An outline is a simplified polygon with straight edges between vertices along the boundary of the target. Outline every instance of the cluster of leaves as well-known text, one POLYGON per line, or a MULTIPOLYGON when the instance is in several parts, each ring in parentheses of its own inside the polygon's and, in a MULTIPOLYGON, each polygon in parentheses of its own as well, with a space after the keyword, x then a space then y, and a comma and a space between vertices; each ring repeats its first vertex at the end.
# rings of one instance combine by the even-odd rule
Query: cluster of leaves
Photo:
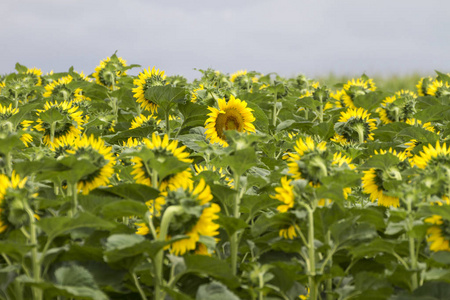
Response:
POLYGON ((73 71, 43 75, 36 70, 16 64, 17 72, 0 77, 0 167, 4 176, 0 184, 0 299, 51 299, 55 297, 84 299, 306 299, 308 292, 311 299, 447 299, 450 292, 450 233, 450 207, 446 202, 450 196, 450 155, 443 151, 433 156, 438 145, 443 146, 450 132, 450 77, 439 72, 436 78, 421 79, 415 92, 379 91, 367 76, 331 87, 322 86, 304 76, 286 79, 274 74, 241 71, 230 76, 214 70, 200 70, 202 77, 190 83, 180 76, 166 76, 164 83, 147 87, 143 96, 159 107, 156 112, 146 111, 135 95, 137 77, 125 74, 130 67, 113 55, 97 72, 88 77, 73 71), (170 244, 187 237, 180 235, 161 240, 151 235, 136 234, 142 223, 151 226, 152 212, 147 203, 162 195, 161 185, 138 183, 134 174, 135 156, 145 160, 160 178, 168 178, 188 168, 195 185, 204 179, 221 211, 215 222, 221 226, 215 239, 203 239, 207 256, 192 250, 178 256, 168 250, 170 244), (244 100, 255 118, 255 133, 225 131, 226 147, 210 143, 205 134, 205 124, 211 107, 217 107, 217 100, 231 96, 244 100), (57 155, 56 147, 70 146, 66 134, 92 136, 104 143, 115 158, 112 175, 105 179, 108 184, 80 189, 80 183, 98 175, 97 168, 103 161, 80 155, 57 155), (154 134, 167 136, 186 148, 192 163, 175 160, 160 160, 132 144, 154 134), (326 150, 317 163, 312 156, 304 161, 297 142, 309 138, 316 145, 324 141, 326 150), (293 194, 290 209, 280 209, 280 182, 289 182, 285 188, 293 194), (440 251, 433 250, 433 228, 439 228, 440 251), (332 163, 335 152, 349 158, 343 163, 332 163), (364 175, 373 171, 377 180, 364 184, 364 175), (424 164, 417 159, 424 155, 433 157, 424 164), (383 199, 398 199, 392 204, 383 203, 383 199), (440 218, 438 223, 425 222, 431 218, 440 218), (203 172, 196 171, 195 165, 205 167, 203 172), (76 111, 63 107, 64 102, 76 111), (106 81, 98 78, 107 73, 106 81), (356 113, 344 115, 353 108, 356 113))

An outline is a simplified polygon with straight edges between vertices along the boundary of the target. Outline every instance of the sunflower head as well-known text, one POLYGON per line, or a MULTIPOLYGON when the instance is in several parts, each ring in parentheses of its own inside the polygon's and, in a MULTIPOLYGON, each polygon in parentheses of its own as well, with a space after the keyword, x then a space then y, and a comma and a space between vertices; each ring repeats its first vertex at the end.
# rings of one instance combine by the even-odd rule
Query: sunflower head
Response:
POLYGON ((198 87, 193 89, 191 95, 191 102, 196 103, 198 99, 198 95, 199 91, 201 91, 205 90, 205 88, 203 84, 200 84, 198 87))
POLYGON ((146 116, 142 114, 141 115, 134 118, 131 122, 131 127, 128 129, 133 129, 141 127, 151 126, 153 127, 157 124, 159 124, 161 120, 158 120, 157 117, 152 114, 147 116, 146 116))
POLYGON ((230 80, 230 81, 234 83, 235 82, 241 77, 243 77, 247 75, 247 70, 240 70, 236 72, 232 74, 231 73, 230 80))
POLYGON ((100 186, 108 185, 110 177, 115 173, 113 168, 116 162, 116 159, 112 152, 112 147, 105 146, 104 141, 100 138, 95 138, 93 135, 89 136, 84 135, 72 141, 73 147, 61 143, 62 147, 66 147, 65 154, 75 156, 79 161, 84 159, 92 163, 96 168, 94 171, 82 177, 78 182, 77 187, 82 193, 86 195, 92 190, 100 186))
POLYGON ((138 78, 133 81, 134 86, 135 86, 132 90, 136 99, 137 103, 139 103, 142 109, 149 111, 153 114, 157 112, 157 104, 150 100, 145 97, 145 93, 150 87, 161 86, 168 84, 166 80, 166 76, 163 71, 158 70, 154 66, 151 70, 149 66, 148 70, 144 70, 143 72, 139 73, 138 78))
POLYGON ((440 97, 450 95, 450 84, 446 81, 438 80, 436 79, 427 86, 427 95, 435 96, 436 97, 440 97))
POLYGON ((172 206, 179 206, 183 208, 175 215, 169 225, 167 235, 171 237, 182 235, 188 236, 186 238, 172 243, 170 247, 172 252, 176 255, 182 255, 189 251, 196 249, 201 236, 208 237, 215 237, 218 233, 219 225, 213 222, 218 216, 221 208, 216 204, 210 202, 213 198, 209 185, 208 187, 202 178, 196 187, 192 183, 187 181, 170 184, 167 190, 161 193, 161 196, 155 201, 160 203, 160 218, 156 217, 155 223, 158 224, 158 220, 164 218, 164 214, 167 209, 172 206))
POLYGON ((19 74, 24 74, 23 81, 27 84, 31 86, 40 86, 42 83, 42 77, 41 79, 42 72, 41 70, 35 67, 33 68, 28 68, 26 72, 22 73, 23 72, 19 72, 19 74))
POLYGON ((175 160, 179 162, 180 170, 170 170, 171 172, 162 175, 158 173, 158 185, 160 190, 165 191, 170 184, 180 184, 183 182, 191 182, 192 173, 191 173, 189 168, 183 169, 186 164, 192 163, 193 160, 188 158, 190 153, 184 152, 187 146, 178 147, 178 141, 169 141, 167 134, 162 138, 153 132, 151 140, 147 139, 142 140, 145 146, 140 150, 144 153, 147 152, 151 152, 151 159, 144 159, 140 157, 135 157, 131 160, 134 164, 132 173, 136 182, 142 184, 152 186, 152 177, 154 169, 159 164, 165 164, 166 162, 175 160))
POLYGON ((126 61, 119 57, 115 54, 103 60, 100 63, 95 69, 95 72, 91 75, 96 79, 96 83, 107 87, 111 89, 119 82, 117 80, 121 77, 126 76, 126 61))
POLYGON ((294 148, 295 152, 289 154, 288 162, 289 172, 294 179, 305 179, 314 185, 320 183, 321 179, 322 178, 329 175, 330 169, 330 165, 327 158, 329 153, 327 152, 326 142, 315 143, 311 137, 306 137, 305 139, 301 138, 298 139, 294 148))
POLYGON ((361 143, 365 142, 369 140, 374 140, 374 134, 371 132, 377 128, 375 119, 370 119, 370 115, 367 110, 365 110, 362 108, 348 108, 346 112, 341 112, 341 116, 335 126, 336 135, 330 140, 340 143, 342 145, 348 145, 357 143, 361 143))
POLYGON ((450 166, 450 148, 447 147, 445 142, 442 146, 437 140, 435 148, 430 143, 428 146, 424 146, 422 151, 416 155, 412 159, 411 164, 418 167, 418 168, 425 169, 429 167, 450 166))
POLYGON ((278 206, 277 209, 279 212, 283 213, 294 207, 295 202, 294 187, 295 186, 291 185, 292 179, 288 179, 285 175, 281 180, 281 185, 280 187, 276 187, 275 190, 276 194, 274 196, 270 196, 271 198, 276 199, 283 203, 278 206))
POLYGON ((231 178, 229 178, 223 168, 217 168, 214 166, 200 165, 194 164, 194 168, 196 175, 198 175, 203 172, 206 171, 214 172, 220 176, 220 182, 232 188, 234 187, 234 180, 231 178))
POLYGON ((381 105, 376 111, 380 116, 380 120, 385 124, 401 121, 404 122, 409 118, 415 113, 415 105, 417 96, 415 93, 405 90, 401 90, 396 93, 392 96, 384 99, 381 105))
POLYGON ((376 87, 372 79, 368 79, 358 78, 357 80, 353 79, 348 81, 343 87, 344 92, 341 96, 342 100, 346 107, 355 108, 354 101, 355 97, 367 94, 376 90, 376 87))
POLYGON ((209 118, 205 122, 206 133, 206 138, 210 139, 211 143, 218 143, 224 146, 228 146, 225 136, 224 131, 229 130, 235 130, 239 132, 255 132, 255 128, 253 124, 255 118, 252 113, 252 109, 248 107, 246 102, 236 98, 232 94, 228 102, 223 98, 218 100, 218 109, 213 107, 207 107, 212 112, 208 114, 209 118))
POLYGON ((427 240, 430 244, 430 250, 434 252, 441 251, 450 251, 450 222, 444 219, 438 215, 433 215, 433 216, 425 219, 424 222, 432 225, 427 230, 428 235, 427 240))
POLYGON ((46 145, 49 145, 56 142, 60 139, 71 134, 77 136, 81 134, 82 126, 84 123, 82 116, 82 112, 78 110, 78 107, 71 102, 63 101, 65 102, 46 102, 44 109, 38 110, 37 114, 38 118, 37 123, 34 127, 37 131, 43 132, 44 136, 43 140, 46 145), (50 115, 55 116, 56 120, 47 117, 50 115), (53 141, 52 138, 52 131, 53 133, 53 141))
POLYGON ((427 96, 428 94, 427 90, 433 81, 434 80, 430 77, 422 77, 416 86, 417 90, 419 96, 427 96))
POLYGON ((23 200, 36 197, 37 195, 30 186, 26 186, 28 177, 21 178, 14 170, 10 178, 4 174, 0 174, 0 234, 6 231, 11 225, 20 226, 27 222, 28 218, 24 208, 23 200))

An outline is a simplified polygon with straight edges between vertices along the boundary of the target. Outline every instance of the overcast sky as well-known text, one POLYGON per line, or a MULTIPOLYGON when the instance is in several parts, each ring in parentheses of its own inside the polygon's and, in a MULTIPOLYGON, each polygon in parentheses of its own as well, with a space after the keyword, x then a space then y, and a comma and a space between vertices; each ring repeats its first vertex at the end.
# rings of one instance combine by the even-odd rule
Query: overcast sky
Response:
POLYGON ((192 80, 201 74, 193 68, 204 69, 209 67, 231 73, 241 69, 253 70, 265 73, 276 72, 284 76, 293 76, 301 73, 311 77, 329 74, 358 75, 364 72, 370 75, 404 74, 414 72, 430 74, 436 69, 447 73, 450 68, 450 1, 400 0, 305 1, 295 0, 268 0, 248 1, 244 0, 210 1, 82 0, 0 0, 0 74, 12 72, 16 62, 32 67, 39 67, 45 72, 52 70, 59 72, 66 71, 73 65, 76 70, 91 74, 101 60, 115 52, 130 64, 139 64, 144 68, 152 66, 165 70, 167 75, 181 74, 192 80))

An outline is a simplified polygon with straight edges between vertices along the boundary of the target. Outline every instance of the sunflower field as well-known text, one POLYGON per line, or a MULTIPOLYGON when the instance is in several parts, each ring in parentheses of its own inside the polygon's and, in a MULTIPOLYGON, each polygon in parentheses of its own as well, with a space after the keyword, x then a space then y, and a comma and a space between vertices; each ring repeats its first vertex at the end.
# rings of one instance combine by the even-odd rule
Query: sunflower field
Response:
POLYGON ((230 75, 212 69, 200 70, 201 77, 189 83, 183 76, 169 76, 155 67, 142 68, 138 76, 126 74, 134 67, 115 54, 101 62, 91 75, 70 68, 67 72, 43 74, 41 70, 16 64, 16 72, 0 77, 0 299, 196 299, 200 300, 273 299, 370 299, 419 300, 450 299, 450 147, 446 143, 450 136, 450 75, 437 72, 435 77, 423 77, 409 89, 381 90, 373 79, 365 75, 328 86, 301 75, 293 78, 242 70, 230 75))

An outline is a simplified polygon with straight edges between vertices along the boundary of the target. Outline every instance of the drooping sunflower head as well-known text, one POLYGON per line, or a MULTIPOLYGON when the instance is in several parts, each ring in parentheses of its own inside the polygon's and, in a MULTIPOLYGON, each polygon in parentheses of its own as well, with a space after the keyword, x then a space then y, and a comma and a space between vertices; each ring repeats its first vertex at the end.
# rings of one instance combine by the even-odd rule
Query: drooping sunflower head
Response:
POLYGON ((436 79, 427 86, 427 95, 438 97, 450 95, 450 84, 446 81, 438 80, 436 79))
POLYGON ((437 140, 435 148, 430 143, 428 146, 424 146, 422 151, 418 154, 413 157, 411 164, 418 167, 418 168, 425 169, 428 167, 445 166, 450 166, 450 148, 447 147, 445 142, 442 146, 437 140))
POLYGON ((434 80, 430 77, 422 77, 416 86, 417 90, 419 96, 427 96, 428 94, 427 90, 433 81, 434 80))
POLYGON ((297 235, 297 230, 299 229, 298 225, 294 224, 295 225, 291 225, 285 228, 280 229, 279 232, 279 236, 285 239, 289 239, 293 240, 298 234, 297 235))
POLYGON ((376 119, 370 119, 370 115, 367 110, 360 108, 356 109, 350 108, 345 112, 341 112, 341 116, 335 126, 336 135, 330 140, 340 143, 342 145, 349 145, 353 144, 366 142, 369 140, 374 140, 374 134, 371 132, 376 129, 376 119))
POLYGON ((228 146, 224 132, 226 130, 235 130, 241 132, 255 132, 255 128, 253 124, 255 118, 252 113, 252 109, 248 107, 246 102, 236 98, 232 94, 228 102, 223 98, 218 100, 218 109, 213 107, 207 107, 212 112, 208 114, 209 118, 205 122, 206 133, 206 138, 210 140, 211 143, 218 143, 223 146, 228 146))
POLYGON ((73 91, 67 86, 73 79, 73 77, 69 75, 62 77, 55 81, 53 81, 44 87, 46 91, 43 95, 45 98, 52 97, 58 101, 68 101, 72 100, 73 96, 73 91))
POLYGON ((95 72, 91 75, 96 79, 96 83, 107 87, 111 89, 118 83, 117 80, 121 77, 126 76, 126 72, 125 68, 126 66, 126 61, 119 57, 118 58, 115 54, 103 60, 100 63, 95 69, 95 72))
POLYGON ((407 90, 403 90, 396 92, 394 96, 388 97, 384 99, 380 107, 376 111, 380 116, 380 120, 385 124, 386 124, 398 121, 405 122, 409 117, 410 119, 415 112, 415 106, 417 95, 414 93, 407 90))
POLYGON ((153 114, 157 112, 157 105, 149 99, 145 98, 145 93, 148 88, 156 86, 163 86, 167 84, 165 72, 154 68, 150 69, 150 66, 147 71, 145 68, 143 72, 139 73, 138 78, 133 81, 134 86, 135 86, 132 90, 136 99, 137 103, 139 103, 142 109, 149 111, 153 114))
POLYGON ((32 86, 40 86, 42 83, 42 77, 41 79, 42 72, 41 70, 35 67, 30 69, 28 68, 27 70, 24 74, 26 75, 23 79, 26 83, 31 85, 32 86))
POLYGON ((357 80, 353 79, 348 81, 343 87, 344 94, 341 95, 341 98, 346 107, 355 108, 354 102, 353 102, 356 97, 362 95, 375 91, 376 87, 372 79, 366 79, 358 78, 357 80))
POLYGON ((289 179, 285 176, 281 178, 281 185, 280 187, 276 187, 275 190, 276 194, 274 196, 270 196, 271 198, 276 199, 283 203, 277 207, 277 210, 282 213, 286 212, 290 209, 294 207, 295 201, 294 188, 292 184, 291 186, 292 179, 289 179))
POLYGON ((230 80, 230 81, 234 83, 235 82, 236 82, 239 77, 243 77, 243 76, 247 75, 247 70, 240 70, 236 72, 232 74, 231 73, 230 80))
POLYGON ((205 88, 203 84, 200 84, 198 87, 193 89, 191 95, 191 102, 196 103, 198 99, 198 92, 204 90, 205 90, 205 88))
POLYGON ((38 110, 37 115, 38 116, 37 125, 33 127, 38 131, 43 132, 44 135, 43 140, 46 145, 54 143, 61 138, 71 134, 77 136, 81 134, 82 126, 84 123, 82 116, 82 111, 79 111, 77 106, 74 106, 72 102, 63 101, 65 102, 46 102, 43 109, 38 110), (47 116, 50 114, 55 115, 59 115, 59 119, 51 124, 46 118, 40 118, 41 114, 47 116), (53 141, 52 138, 52 131, 53 133, 53 141))
POLYGON ((14 223, 20 224, 26 222, 27 216, 22 212, 22 204, 23 198, 33 198, 37 196, 33 191, 25 186, 27 182, 27 177, 21 178, 14 170, 10 178, 4 174, 0 174, 0 234, 6 231, 14 223), (15 213, 14 207, 16 207, 15 203, 19 204, 18 209, 19 213, 15 213), (10 214, 14 214, 14 217, 9 216, 10 214))
POLYGON ((315 143, 311 137, 306 137, 305 139, 301 138, 298 139, 294 148, 295 152, 289 154, 288 162, 289 172, 294 179, 305 179, 314 185, 320 183, 321 179, 329 174, 330 168, 329 170, 330 165, 327 160, 328 154, 326 142, 315 143))
MULTIPOLYGON (((146 149, 151 150, 155 156, 156 160, 161 161, 175 157, 178 161, 186 163, 192 163, 193 160, 189 158, 189 153, 185 152, 186 146, 178 147, 178 141, 169 141, 167 134, 162 138, 155 133, 152 133, 152 140, 146 139, 143 140, 146 149)), ((152 171, 148 162, 138 157, 134 157, 132 161, 134 164, 132 173, 136 182, 142 184, 152 186, 152 171)), ((171 174, 163 178, 157 178, 159 189, 162 191, 166 190, 169 185, 174 184, 180 184, 183 182, 191 183, 192 174, 189 167, 188 168, 179 172, 171 174)))
POLYGON ((428 233, 427 241, 430 242, 430 250, 434 252, 441 251, 450 251, 450 222, 444 219, 438 215, 432 215, 434 216, 424 219, 425 223, 432 224, 432 226, 427 229, 427 235, 428 233))
POLYGON ((194 164, 194 168, 196 175, 197 175, 205 171, 210 171, 215 173, 219 175, 221 183, 225 184, 232 188, 234 187, 234 183, 233 185, 234 180, 233 179, 228 177, 223 168, 217 168, 214 166, 200 165, 194 164))
POLYGON ((398 176, 400 164, 407 159, 407 153, 403 152, 398 152, 390 148, 389 150, 385 150, 375 151, 375 155, 385 155, 388 153, 395 155, 400 161, 399 165, 395 166, 392 166, 388 169, 384 169, 372 168, 366 171, 363 171, 364 175, 362 179, 362 183, 363 191, 368 194, 372 202, 378 201, 378 205, 389 207, 398 207, 400 204, 399 197, 391 196, 386 193, 390 192, 385 188, 384 184, 389 180, 399 180, 398 176))
POLYGON ((133 129, 141 127, 150 126, 155 126, 155 124, 159 124, 161 121, 162 120, 158 120, 153 114, 146 116, 142 114, 141 115, 134 118, 131 122, 131 127, 128 129, 133 129))
POLYGON ((78 135, 76 136, 71 133, 68 134, 57 139, 54 143, 48 145, 50 150, 54 154, 54 158, 58 158, 67 154, 68 151, 73 150, 75 144, 75 140, 79 139, 78 135))
POLYGON ((213 198, 210 188, 202 178, 197 186, 187 182, 182 182, 170 184, 167 191, 161 193, 160 202, 165 202, 161 207, 160 215, 162 219, 166 210, 172 206, 180 206, 184 208, 181 213, 175 215, 170 223, 167 234, 168 236, 173 237, 180 235, 186 235, 188 238, 177 241, 171 244, 170 251, 176 255, 183 255, 188 251, 195 250, 201 236, 208 237, 214 237, 218 234, 219 225, 213 222, 217 218, 221 208, 216 204, 210 202, 213 198))
POLYGON ((89 136, 84 135, 74 140, 72 149, 66 149, 66 154, 75 156, 78 159, 84 159, 95 165, 96 170, 87 175, 83 176, 78 182, 77 187, 83 194, 87 194, 94 189, 101 186, 106 186, 109 182, 110 177, 115 173, 113 168, 116 162, 116 159, 112 151, 112 147, 106 146, 104 141, 100 138, 95 138, 93 135, 89 136))

